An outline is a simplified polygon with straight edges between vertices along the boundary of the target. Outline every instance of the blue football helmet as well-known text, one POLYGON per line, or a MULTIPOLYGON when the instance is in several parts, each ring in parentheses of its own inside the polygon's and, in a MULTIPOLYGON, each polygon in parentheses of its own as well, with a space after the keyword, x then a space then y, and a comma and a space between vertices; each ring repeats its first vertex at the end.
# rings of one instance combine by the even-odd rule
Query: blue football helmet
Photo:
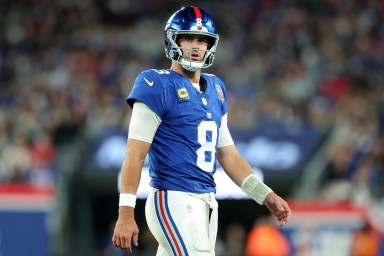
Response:
POLYGON ((167 22, 164 30, 165 42, 165 49, 166 57, 177 62, 184 68, 190 71, 196 71, 202 68, 206 68, 212 65, 215 57, 216 48, 220 37, 216 31, 216 27, 212 18, 203 9, 193 6, 184 7, 174 13, 167 22), (208 37, 208 46, 203 61, 194 61, 191 59, 186 59, 182 58, 182 52, 177 42, 177 37, 182 34, 193 35, 203 35, 208 37))

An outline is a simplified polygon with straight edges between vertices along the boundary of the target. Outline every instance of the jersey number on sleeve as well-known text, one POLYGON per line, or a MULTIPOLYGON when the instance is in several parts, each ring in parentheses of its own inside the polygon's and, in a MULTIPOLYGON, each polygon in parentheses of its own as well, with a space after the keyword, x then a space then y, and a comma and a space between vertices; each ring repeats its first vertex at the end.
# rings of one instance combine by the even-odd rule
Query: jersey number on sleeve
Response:
POLYGON ((197 135, 198 141, 201 146, 197 151, 197 165, 203 170, 207 172, 212 172, 215 161, 215 153, 217 137, 218 135, 216 123, 213 121, 203 121, 197 126, 198 136, 197 135))

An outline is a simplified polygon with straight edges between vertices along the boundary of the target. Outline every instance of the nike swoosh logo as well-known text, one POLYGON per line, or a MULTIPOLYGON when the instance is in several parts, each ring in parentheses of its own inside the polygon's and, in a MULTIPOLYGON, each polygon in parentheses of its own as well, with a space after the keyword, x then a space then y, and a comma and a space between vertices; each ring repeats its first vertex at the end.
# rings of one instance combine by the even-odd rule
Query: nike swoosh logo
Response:
POLYGON ((149 86, 153 86, 153 81, 149 82, 151 81, 148 81, 144 76, 144 79, 147 83, 149 86))

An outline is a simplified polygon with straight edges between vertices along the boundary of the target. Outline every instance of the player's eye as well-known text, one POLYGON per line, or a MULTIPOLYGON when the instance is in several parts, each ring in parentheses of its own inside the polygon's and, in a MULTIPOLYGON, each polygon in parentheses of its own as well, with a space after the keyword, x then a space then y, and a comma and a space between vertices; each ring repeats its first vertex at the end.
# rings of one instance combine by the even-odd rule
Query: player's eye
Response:
POLYGON ((208 42, 207 38, 200 38, 199 37, 198 42, 204 44, 208 44, 208 42))
POLYGON ((189 42, 193 42, 194 40, 194 38, 192 37, 186 37, 186 39, 185 40, 189 42))
POLYGON ((189 36, 183 36, 179 38, 179 41, 185 41, 189 42, 193 41, 193 38, 189 36))
POLYGON ((199 44, 208 44, 208 39, 204 37, 200 37, 188 36, 183 36, 179 38, 179 42, 190 42, 190 43, 196 40, 199 44))

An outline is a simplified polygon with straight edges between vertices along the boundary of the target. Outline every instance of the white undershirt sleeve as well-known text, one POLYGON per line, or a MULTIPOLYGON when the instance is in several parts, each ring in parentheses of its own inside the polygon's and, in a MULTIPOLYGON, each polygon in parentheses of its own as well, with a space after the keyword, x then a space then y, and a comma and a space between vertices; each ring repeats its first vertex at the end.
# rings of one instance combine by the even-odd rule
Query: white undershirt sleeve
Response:
POLYGON ((129 127, 129 131, 128 138, 131 138, 150 143, 152 143, 155 134, 159 126, 162 121, 159 116, 146 105, 144 103, 136 101, 133 106, 133 109, 129 127))
POLYGON ((217 146, 218 148, 234 144, 233 140, 230 133, 227 123, 227 114, 226 114, 222 117, 221 124, 221 125, 219 129, 218 146, 217 146))

